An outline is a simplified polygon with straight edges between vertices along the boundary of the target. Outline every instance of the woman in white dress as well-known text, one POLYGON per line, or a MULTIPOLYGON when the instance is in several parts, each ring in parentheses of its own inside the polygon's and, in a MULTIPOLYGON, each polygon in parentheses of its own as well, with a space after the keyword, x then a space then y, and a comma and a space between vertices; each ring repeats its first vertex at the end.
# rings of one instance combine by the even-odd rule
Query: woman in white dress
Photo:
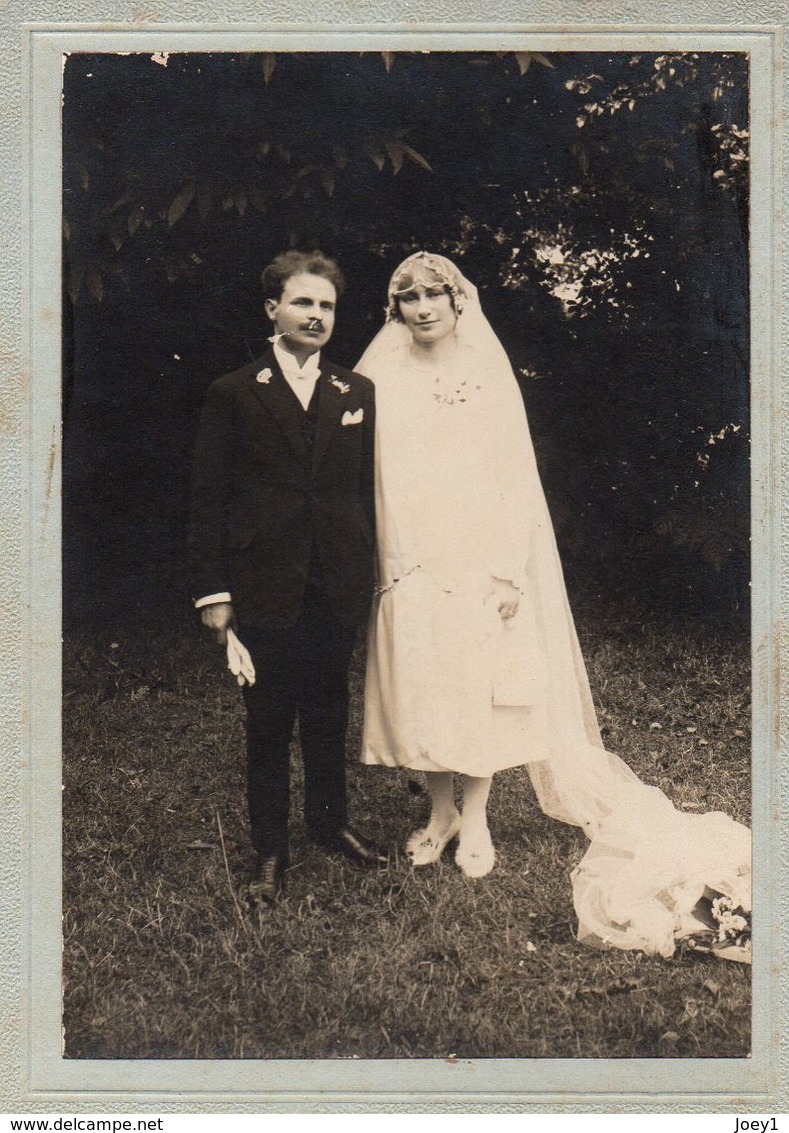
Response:
POLYGON ((496 859, 485 812, 493 774, 525 763, 545 813, 583 828, 592 844, 572 878, 582 940, 672 954, 675 938, 696 924, 690 913, 705 891, 727 894, 737 906, 750 909, 750 840, 748 830, 721 814, 693 816, 678 812, 659 790, 644 785, 622 761, 603 749, 585 670, 567 600, 551 523, 536 467, 521 394, 504 351, 481 310, 476 290, 447 258, 420 251, 398 267, 389 283, 387 321, 356 367, 376 385, 376 496, 379 584, 370 627, 362 759, 367 763, 424 771, 432 806, 429 823, 410 837, 405 848, 415 867, 433 864, 457 835, 456 863, 468 877, 479 878, 491 871, 496 859), (462 808, 455 809, 454 775, 460 776, 462 808))

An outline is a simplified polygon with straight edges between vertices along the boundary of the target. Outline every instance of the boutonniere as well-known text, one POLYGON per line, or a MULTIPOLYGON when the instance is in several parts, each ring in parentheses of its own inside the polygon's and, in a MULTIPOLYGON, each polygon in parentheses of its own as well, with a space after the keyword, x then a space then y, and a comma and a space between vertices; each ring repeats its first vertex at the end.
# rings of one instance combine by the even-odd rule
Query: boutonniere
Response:
POLYGON ((256 382, 263 384, 268 384, 273 376, 272 370, 269 368, 265 368, 256 374, 256 382))
POLYGON ((361 407, 354 412, 347 410, 344 413, 341 419, 341 423, 343 426, 350 425, 354 425, 362 423, 364 415, 364 411, 361 407))
POLYGON ((342 381, 334 375, 331 375, 329 380, 331 385, 338 389, 343 394, 347 394, 350 390, 350 385, 347 383, 342 381))

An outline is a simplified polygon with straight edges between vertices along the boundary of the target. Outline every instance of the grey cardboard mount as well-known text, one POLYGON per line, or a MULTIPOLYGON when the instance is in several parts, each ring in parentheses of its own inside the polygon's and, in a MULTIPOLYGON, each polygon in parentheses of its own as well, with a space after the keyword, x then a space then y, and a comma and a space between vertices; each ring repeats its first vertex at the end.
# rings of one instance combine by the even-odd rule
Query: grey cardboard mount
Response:
POLYGON ((782 583, 782 431, 787 406, 781 379, 781 209, 783 4, 673 0, 628 0, 607 6, 582 0, 499 0, 494 21, 480 25, 474 0, 425 0, 421 5, 315 0, 307 14, 293 3, 244 0, 92 4, 86 0, 13 0, 0 8, 3 161, 1 278, 0 495, 2 642, 0 864, 3 1025, 0 1029, 0 1110, 7 1113, 414 1112, 786 1112, 786 977, 778 978, 788 916, 779 821, 787 786, 778 761, 779 737, 785 730, 786 692, 779 679, 788 593, 782 583), (65 1060, 61 1056, 60 1005, 60 326, 60 105, 64 52, 163 52, 219 50, 521 50, 537 51, 727 50, 751 53, 753 164, 753 440, 754 850, 756 919, 754 1045, 748 1060, 392 1060, 258 1062, 65 1060))

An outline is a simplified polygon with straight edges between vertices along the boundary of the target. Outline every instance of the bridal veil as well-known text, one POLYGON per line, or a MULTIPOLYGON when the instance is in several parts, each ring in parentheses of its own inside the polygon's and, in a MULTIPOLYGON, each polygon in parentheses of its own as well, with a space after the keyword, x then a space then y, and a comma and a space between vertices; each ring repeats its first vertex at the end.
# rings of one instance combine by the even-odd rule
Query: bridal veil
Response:
MULTIPOLYGON (((539 683, 545 722, 543 748, 524 757, 539 804, 546 815, 581 828, 590 841, 586 853, 572 873, 573 896, 578 922, 578 939, 587 943, 672 956, 677 939, 700 927, 692 911, 703 896, 724 894, 735 907, 751 910, 750 830, 721 813, 693 815, 678 810, 660 790, 643 783, 621 759, 603 748, 586 671, 568 601, 551 521, 539 477, 521 393, 506 354, 482 310, 476 288, 444 257, 419 252, 399 267, 390 286, 390 310, 395 282, 419 259, 450 288, 459 314, 456 329, 459 363, 485 385, 496 406, 495 440, 508 454, 508 474, 500 519, 507 524, 506 540, 511 552, 513 581, 528 594, 533 616, 530 632, 535 634, 543 658, 545 679, 539 683)), ((389 317, 356 367, 378 385, 389 382, 396 389, 398 360, 411 338, 405 325, 389 317)), ((490 431, 469 414, 468 446, 491 443, 490 431)), ((407 561, 381 564, 383 585, 389 585, 410 567, 407 561)), ((386 398, 386 414, 409 414, 406 399, 386 398)), ((379 428, 387 428, 384 410, 379 406, 379 428)), ((395 520, 384 513, 378 519, 385 524, 395 520)))

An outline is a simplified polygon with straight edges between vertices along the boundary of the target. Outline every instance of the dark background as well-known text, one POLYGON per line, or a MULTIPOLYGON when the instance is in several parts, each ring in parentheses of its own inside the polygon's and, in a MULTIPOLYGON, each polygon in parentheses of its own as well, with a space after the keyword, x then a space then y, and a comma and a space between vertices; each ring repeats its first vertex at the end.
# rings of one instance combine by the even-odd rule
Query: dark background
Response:
POLYGON ((270 257, 287 246, 318 247, 339 259, 349 281, 329 354, 352 366, 381 323, 387 278, 400 259, 420 246, 446 253, 479 288, 484 309, 510 354, 523 391, 571 594, 744 629, 748 614, 748 487, 747 60, 743 54, 464 54, 176 54, 159 63, 147 55, 71 55, 64 72, 64 339, 64 606, 67 626, 189 610, 184 554, 188 472, 197 417, 208 382, 261 352, 268 333, 258 275, 270 257), (556 297, 560 273, 583 286, 556 297))

